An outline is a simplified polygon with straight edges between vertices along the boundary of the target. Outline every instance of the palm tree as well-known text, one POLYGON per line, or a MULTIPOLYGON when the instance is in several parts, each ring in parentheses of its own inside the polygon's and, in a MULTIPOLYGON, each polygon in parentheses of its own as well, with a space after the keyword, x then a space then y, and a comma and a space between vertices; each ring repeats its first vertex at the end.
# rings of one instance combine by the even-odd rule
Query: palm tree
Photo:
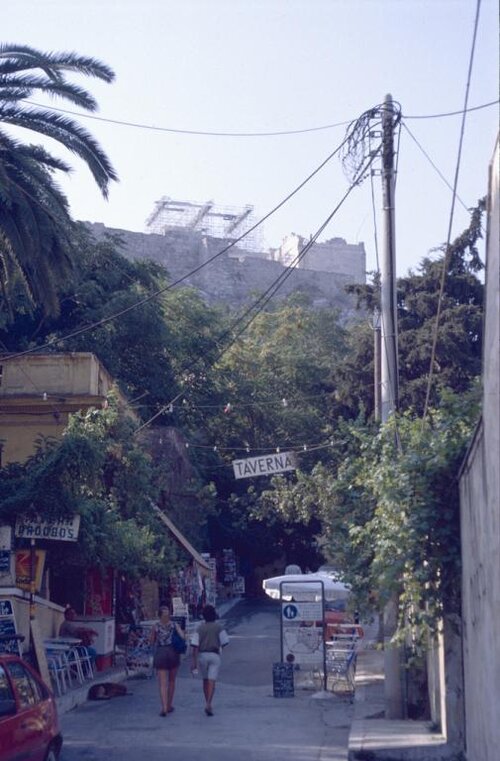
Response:
MULTIPOLYGON (((57 292, 60 284, 71 271, 73 258, 71 242, 73 224, 65 197, 54 181, 53 174, 57 170, 67 172, 71 169, 66 163, 53 157, 43 148, 18 142, 0 129, 0 287, 6 304, 12 292, 12 283, 21 281, 31 300, 42 307, 46 314, 58 314, 57 292)), ((56 140, 85 161, 104 197, 108 195, 109 181, 118 179, 109 159, 90 133, 66 116, 26 102, 35 94, 60 97, 90 112, 98 107, 90 93, 64 78, 66 73, 79 73, 109 82, 115 78, 112 70, 100 61, 71 53, 44 53, 27 46, 0 45, 0 122, 40 133, 56 140)))

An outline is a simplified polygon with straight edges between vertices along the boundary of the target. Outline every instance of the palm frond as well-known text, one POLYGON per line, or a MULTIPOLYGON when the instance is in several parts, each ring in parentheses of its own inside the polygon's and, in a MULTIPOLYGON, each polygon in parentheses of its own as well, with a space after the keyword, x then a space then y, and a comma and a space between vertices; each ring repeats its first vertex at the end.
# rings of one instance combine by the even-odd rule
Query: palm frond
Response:
POLYGON ((93 112, 98 108, 97 103, 91 94, 85 89, 73 83, 64 80, 58 81, 54 81, 50 78, 38 76, 21 76, 11 77, 0 74, 0 100, 6 101, 15 100, 20 100, 19 93, 24 93, 21 98, 28 98, 32 95, 33 91, 39 91, 46 94, 63 98, 80 107, 93 112))
POLYGON ((113 70, 107 65, 95 58, 80 55, 73 52, 47 53, 28 46, 18 45, 11 43, 2 43, 0 47, 0 73, 11 73, 31 69, 40 68, 49 76, 59 79, 63 71, 71 71, 94 77, 109 83, 113 81, 115 77, 113 70))
POLYGON ((86 162, 94 178, 104 197, 107 198, 109 181, 119 179, 111 163, 102 149, 90 133, 71 119, 63 115, 40 109, 20 109, 12 105, 4 105, 0 104, 0 121, 36 131, 58 141, 86 162))

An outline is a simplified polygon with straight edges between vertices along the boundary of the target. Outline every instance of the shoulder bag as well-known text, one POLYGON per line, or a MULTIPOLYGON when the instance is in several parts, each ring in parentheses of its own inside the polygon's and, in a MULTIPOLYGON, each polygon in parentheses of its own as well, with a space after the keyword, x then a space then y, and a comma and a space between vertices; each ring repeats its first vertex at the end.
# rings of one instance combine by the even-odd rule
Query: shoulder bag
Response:
POLYGON ((187 649, 187 645, 185 639, 181 636, 177 630, 177 628, 174 623, 171 642, 173 648, 177 653, 182 654, 186 653, 187 649))

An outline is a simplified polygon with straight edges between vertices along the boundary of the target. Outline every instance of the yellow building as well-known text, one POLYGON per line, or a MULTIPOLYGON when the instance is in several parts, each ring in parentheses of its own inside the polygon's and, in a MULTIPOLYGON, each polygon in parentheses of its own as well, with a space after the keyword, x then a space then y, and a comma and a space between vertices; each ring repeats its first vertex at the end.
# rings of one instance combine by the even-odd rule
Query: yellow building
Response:
MULTIPOLYGON (((23 462, 36 451, 36 442, 41 437, 57 438, 62 435, 71 413, 103 408, 107 403, 107 396, 113 387, 113 379, 93 353, 69 353, 31 354, 10 358, 0 356, 0 449, 2 466, 15 462, 23 462)), ((29 643, 29 594, 17 584, 14 565, 12 527, 0 526, 0 579, 0 600, 9 600, 15 617, 17 631, 25 636, 24 650, 29 643)), ((42 597, 36 597, 37 617, 42 635, 46 637, 57 635, 64 608, 42 597)))
POLYGON ((37 439, 41 436, 59 438, 66 427, 70 413, 91 408, 102 408, 113 385, 113 379, 97 358, 91 353, 69 353, 33 354, 3 360, 0 355, 0 430, 1 466, 14 462, 23 462, 35 452, 37 439))

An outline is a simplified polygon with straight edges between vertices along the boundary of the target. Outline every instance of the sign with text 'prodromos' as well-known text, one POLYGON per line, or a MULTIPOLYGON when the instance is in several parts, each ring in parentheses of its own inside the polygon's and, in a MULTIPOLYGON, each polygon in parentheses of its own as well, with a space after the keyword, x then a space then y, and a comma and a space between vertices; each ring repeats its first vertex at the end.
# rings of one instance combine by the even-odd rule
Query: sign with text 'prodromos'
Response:
POLYGON ((265 476, 295 470, 297 466, 295 452, 284 452, 232 461, 234 473, 236 479, 247 478, 258 476, 265 476))
POLYGON ((16 537, 20 537, 28 539, 67 541, 77 541, 80 522, 80 515, 49 519, 40 516, 25 518, 19 517, 16 522, 15 531, 16 537))

